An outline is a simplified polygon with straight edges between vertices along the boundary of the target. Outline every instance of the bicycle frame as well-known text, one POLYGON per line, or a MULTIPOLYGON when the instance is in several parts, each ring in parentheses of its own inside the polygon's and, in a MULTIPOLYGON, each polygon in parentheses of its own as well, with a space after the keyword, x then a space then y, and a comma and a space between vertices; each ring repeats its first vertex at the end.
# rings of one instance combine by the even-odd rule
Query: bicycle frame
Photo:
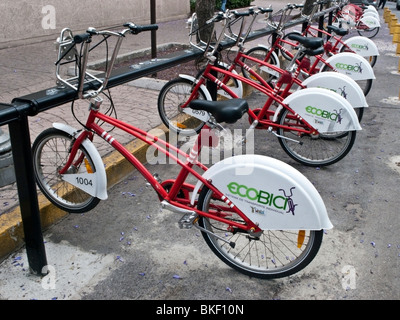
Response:
POLYGON ((144 177, 158 194, 160 198, 166 201, 173 206, 184 210, 193 211, 202 216, 210 218, 228 224, 230 229, 234 227, 247 231, 257 232, 261 230, 254 224, 235 205, 231 210, 239 215, 245 222, 245 224, 237 223, 220 216, 201 211, 195 208, 195 206, 189 206, 190 198, 183 199, 178 197, 179 191, 183 189, 190 191, 194 191, 194 186, 186 183, 186 178, 191 174, 214 192, 214 198, 229 202, 224 195, 200 174, 193 169, 194 164, 206 172, 207 167, 197 161, 197 156, 203 146, 211 146, 211 142, 209 138, 205 143, 201 138, 203 133, 208 139, 210 136, 217 138, 212 132, 210 127, 205 127, 203 132, 199 135, 195 144, 188 155, 176 147, 161 139, 129 124, 101 113, 92 107, 90 111, 86 125, 87 129, 82 131, 76 139, 66 164, 58 173, 65 174, 72 163, 82 142, 86 139, 92 140, 95 133, 125 157, 144 177), (101 127, 95 123, 97 119, 114 126, 154 147, 165 154, 182 167, 175 181, 167 180, 162 183, 158 182, 146 167, 120 143, 101 127), (163 186, 173 182, 171 189, 167 192, 163 186), (178 158, 178 154, 182 156, 188 161, 184 162, 178 158))
MULTIPOLYGON (((259 84, 238 74, 232 72, 218 67, 211 64, 208 64, 200 79, 196 83, 188 100, 182 105, 182 109, 187 108, 190 102, 196 98, 201 86, 205 84, 207 80, 217 84, 220 88, 229 94, 233 98, 239 98, 224 82, 217 79, 213 74, 213 72, 218 72, 224 74, 226 78, 234 78, 253 87, 269 97, 263 107, 257 115, 253 110, 249 109, 248 113, 251 119, 252 125, 249 129, 253 129, 257 126, 262 126, 269 130, 281 128, 298 132, 298 134, 318 134, 318 130, 301 118, 302 126, 297 125, 296 127, 281 125, 276 122, 279 114, 274 111, 270 110, 270 106, 275 102, 282 106, 284 108, 289 110, 292 115, 292 118, 300 120, 299 115, 287 105, 283 103, 284 98, 290 88, 290 82, 292 82, 292 78, 290 74, 284 70, 276 69, 281 71, 282 75, 273 90, 255 71, 253 75, 263 83, 259 84), (284 84, 288 84, 284 90, 284 94, 279 95, 281 89, 284 84), (272 120, 268 119, 272 116, 272 120)), ((244 65, 243 62, 239 60, 239 65, 244 65)))

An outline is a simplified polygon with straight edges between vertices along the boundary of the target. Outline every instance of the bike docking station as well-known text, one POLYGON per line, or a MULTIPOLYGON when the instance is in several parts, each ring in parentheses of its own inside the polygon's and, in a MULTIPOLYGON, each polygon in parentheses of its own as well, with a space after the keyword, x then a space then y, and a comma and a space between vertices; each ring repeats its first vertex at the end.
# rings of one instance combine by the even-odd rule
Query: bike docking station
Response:
MULTIPOLYGON (((29 125, 28 118, 50 109, 72 102, 77 99, 77 92, 71 88, 55 86, 44 90, 13 99, 11 103, 0 103, 0 126, 8 125, 9 129, 15 173, 19 202, 19 206, 10 213, 6 213, 0 217, 0 257, 4 257, 25 244, 29 267, 31 274, 42 275, 47 274, 47 259, 42 229, 49 226, 67 214, 66 212, 61 212, 52 205, 39 202, 34 174, 29 125)), ((141 64, 134 67, 122 67, 114 70, 109 78, 106 89, 112 88, 185 62, 192 61, 204 54, 202 50, 191 48, 166 56, 159 60, 141 64)), ((249 41, 271 35, 275 32, 270 26, 251 32, 248 37, 249 41)), ((321 10, 315 15, 322 25, 325 16, 329 14, 329 20, 332 21, 332 16, 339 7, 333 7, 323 10, 321 4, 321 10)), ((307 18, 301 17, 285 24, 284 29, 299 25, 305 25, 307 18)), ((235 41, 224 41, 221 45, 226 48, 233 46, 235 41)), ((84 90, 90 89, 91 84, 84 84, 84 90)), ((103 73, 96 76, 101 78, 103 73)), ((209 90, 216 90, 215 86, 209 90)))

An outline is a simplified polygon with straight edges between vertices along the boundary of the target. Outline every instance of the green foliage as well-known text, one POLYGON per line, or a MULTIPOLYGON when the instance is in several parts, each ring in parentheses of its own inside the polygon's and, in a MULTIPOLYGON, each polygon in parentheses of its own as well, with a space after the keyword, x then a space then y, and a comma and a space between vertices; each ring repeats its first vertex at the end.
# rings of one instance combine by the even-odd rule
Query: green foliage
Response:
POLYGON ((196 0, 190 0, 190 8, 191 12, 195 12, 196 0))
MULTIPOLYGON (((231 9, 241 8, 250 6, 252 1, 253 0, 227 0, 226 8, 231 9)), ((216 0, 216 8, 219 9, 221 8, 221 0, 216 0)))

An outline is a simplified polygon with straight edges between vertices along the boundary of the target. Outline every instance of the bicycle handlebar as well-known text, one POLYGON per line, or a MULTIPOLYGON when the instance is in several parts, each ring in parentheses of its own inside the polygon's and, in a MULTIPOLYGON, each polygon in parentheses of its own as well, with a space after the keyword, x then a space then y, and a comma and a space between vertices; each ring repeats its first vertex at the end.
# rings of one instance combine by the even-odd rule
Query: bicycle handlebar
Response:
POLYGON ((127 23, 122 26, 124 26, 129 28, 132 34, 136 34, 135 35, 145 31, 154 31, 158 30, 158 25, 154 24, 146 25, 136 25, 132 23, 127 23))
POLYGON ((73 39, 73 40, 75 44, 79 44, 81 43, 89 40, 91 36, 89 33, 83 33, 85 34, 75 35, 73 39))
POLYGON ((71 30, 67 28, 62 30, 60 40, 59 58, 55 65, 57 66, 56 75, 58 80, 77 91, 79 98, 86 98, 95 97, 105 89, 119 51, 123 39, 126 33, 138 34, 144 31, 152 31, 158 29, 158 25, 154 24, 146 25, 139 25, 129 22, 122 25, 128 28, 118 32, 107 30, 98 31, 94 28, 88 28, 86 33, 73 36, 71 30), (117 36, 118 39, 114 48, 111 59, 108 62, 108 66, 103 80, 97 78, 86 71, 88 61, 89 49, 89 44, 91 43, 92 39, 95 35, 112 36, 117 36), (82 44, 82 55, 76 58, 79 58, 78 71, 79 71, 78 76, 66 80, 61 77, 59 72, 60 62, 66 55, 71 50, 77 45, 82 44), (101 84, 97 89, 89 92, 83 92, 83 88, 85 83, 85 78, 89 81, 96 81, 101 84), (74 84, 78 79, 78 85, 74 84), (67 36, 63 34, 67 32, 67 36), (67 50, 64 48, 68 47, 67 50))

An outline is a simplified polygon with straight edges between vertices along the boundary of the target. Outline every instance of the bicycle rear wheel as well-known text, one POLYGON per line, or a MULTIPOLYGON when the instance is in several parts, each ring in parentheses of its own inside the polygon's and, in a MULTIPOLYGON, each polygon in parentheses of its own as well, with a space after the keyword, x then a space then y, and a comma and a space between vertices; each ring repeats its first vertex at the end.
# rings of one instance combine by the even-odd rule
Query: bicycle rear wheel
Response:
MULTIPOLYGON (((169 129, 179 134, 188 135, 193 135, 199 133, 204 124, 202 121, 183 112, 182 106, 188 101, 196 84, 188 79, 181 78, 177 78, 166 83, 159 93, 158 100, 158 111, 162 121, 169 129)), ((202 99, 206 100, 205 94, 199 89, 196 99, 202 99)))
POLYGON ((369 28, 365 25, 361 23, 361 24, 358 25, 356 29, 358 33, 360 36, 364 36, 371 39, 371 38, 375 37, 378 33, 380 28, 378 27, 373 28, 369 28))
MULTIPOLYGON (((34 173, 38 186, 47 199, 59 208, 70 213, 81 213, 86 212, 94 208, 101 200, 96 198, 64 181, 58 172, 66 163, 70 153, 70 149, 75 139, 65 132, 54 128, 49 128, 41 133, 35 140, 32 147, 34 173)), ((81 145, 75 159, 80 159, 80 161, 68 169, 68 173, 95 173, 96 169, 90 156, 86 149, 81 145)))
MULTIPOLYGON (((282 278, 293 274, 303 269, 314 259, 322 243, 323 231, 289 230, 264 230, 260 236, 253 236, 247 233, 237 232, 231 232, 227 230, 227 225, 223 223, 209 218, 201 217, 199 220, 199 225, 209 231, 235 244, 234 248, 224 241, 209 233, 202 231, 202 234, 207 244, 214 253, 226 264, 244 274, 253 277, 267 279, 282 278)), ((221 216, 225 213, 235 222, 239 222, 243 220, 231 211, 227 205, 221 200, 217 200, 212 197, 213 192, 205 186, 199 195, 198 209, 209 213, 216 212, 221 216)))
MULTIPOLYGON (((331 165, 339 161, 347 155, 354 144, 356 136, 356 131, 338 132, 326 134, 313 135, 311 134, 301 134, 294 130, 286 130, 282 128, 278 128, 277 133, 282 137, 277 137, 281 146, 288 155, 295 160, 305 165, 314 167, 331 165)), ((281 112, 279 120, 279 125, 289 126, 300 129, 304 129, 304 125, 301 120, 297 119, 289 110, 286 109, 281 112)))

